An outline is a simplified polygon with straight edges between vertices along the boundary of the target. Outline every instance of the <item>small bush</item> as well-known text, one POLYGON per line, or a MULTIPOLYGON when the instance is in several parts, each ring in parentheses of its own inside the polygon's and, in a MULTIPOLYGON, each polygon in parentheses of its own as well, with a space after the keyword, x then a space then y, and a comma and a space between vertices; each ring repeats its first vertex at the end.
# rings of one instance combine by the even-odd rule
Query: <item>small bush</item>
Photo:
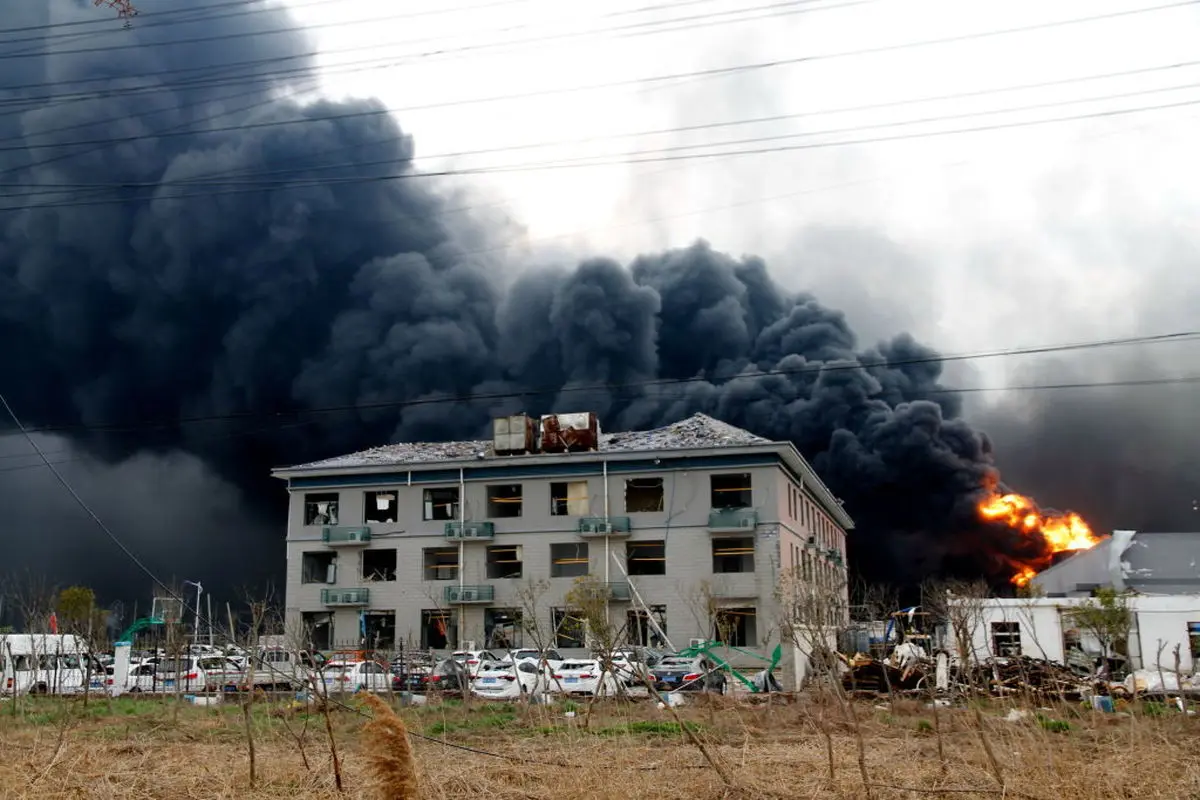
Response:
POLYGON ((1068 732, 1071 728, 1070 723, 1066 721, 1053 719, 1040 715, 1037 718, 1040 726, 1046 731, 1056 733, 1063 733, 1068 732))
POLYGON ((919 735, 929 735, 935 732, 932 724, 930 721, 923 719, 918 719, 914 730, 919 735))

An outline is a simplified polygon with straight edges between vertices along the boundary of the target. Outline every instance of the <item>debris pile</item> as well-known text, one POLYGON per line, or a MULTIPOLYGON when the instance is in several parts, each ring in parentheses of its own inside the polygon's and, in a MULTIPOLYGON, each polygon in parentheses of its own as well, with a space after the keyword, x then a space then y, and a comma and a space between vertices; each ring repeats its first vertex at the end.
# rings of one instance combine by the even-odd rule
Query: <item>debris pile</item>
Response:
POLYGON ((1063 665, 1026 656, 989 658, 966 667, 957 663, 948 666, 944 680, 938 680, 937 661, 921 652, 918 658, 911 652, 898 653, 899 647, 886 659, 880 660, 859 652, 851 658, 841 657, 848 668, 843 677, 844 688, 848 691, 861 694, 927 694, 935 690, 963 694, 988 693, 1001 696, 1024 695, 1065 700, 1077 700, 1087 695, 1107 692, 1107 685, 1080 677, 1063 665))

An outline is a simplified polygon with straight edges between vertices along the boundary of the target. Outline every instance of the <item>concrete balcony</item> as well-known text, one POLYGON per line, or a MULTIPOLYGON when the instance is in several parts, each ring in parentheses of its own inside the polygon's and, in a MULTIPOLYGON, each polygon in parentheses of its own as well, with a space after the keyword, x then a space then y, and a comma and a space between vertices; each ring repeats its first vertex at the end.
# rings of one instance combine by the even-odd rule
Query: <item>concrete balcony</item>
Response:
POLYGON ((494 587, 490 585, 472 585, 458 586, 445 586, 444 593, 444 598, 447 603, 459 604, 478 603, 486 603, 494 601, 494 587))
POLYGON ((710 512, 708 526, 711 533, 729 533, 738 532, 753 533, 758 523, 758 511, 753 508, 741 508, 737 509, 715 509, 710 512))
POLYGON ((716 573, 711 580, 709 588, 712 597, 727 601, 756 599, 759 595, 759 590, 756 573, 750 572, 744 573, 716 573))
POLYGON ((369 605, 369 588, 352 588, 348 589, 321 589, 321 601, 323 605, 333 607, 359 607, 369 605))
POLYGON ((332 547, 342 547, 365 546, 371 542, 371 529, 365 526, 355 527, 343 527, 327 526, 322 528, 322 539, 325 544, 332 547))
POLYGON ((584 538, 593 538, 609 536, 627 538, 631 532, 631 521, 629 516, 610 516, 606 517, 581 517, 578 523, 578 534, 584 538))
POLYGON ((628 602, 632 600, 632 591, 629 582, 610 582, 606 585, 608 597, 611 601, 624 602, 628 602))
POLYGON ((494 539, 495 531, 494 523, 489 521, 475 522, 469 521, 465 522, 454 521, 445 523, 444 536, 447 541, 489 541, 494 539))

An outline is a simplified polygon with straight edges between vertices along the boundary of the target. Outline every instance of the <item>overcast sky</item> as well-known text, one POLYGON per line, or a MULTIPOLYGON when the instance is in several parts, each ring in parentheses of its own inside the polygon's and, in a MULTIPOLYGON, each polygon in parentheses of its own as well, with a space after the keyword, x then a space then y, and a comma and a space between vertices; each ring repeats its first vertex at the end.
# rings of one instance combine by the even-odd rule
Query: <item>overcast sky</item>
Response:
MULTIPOLYGON (((1188 325, 1198 272, 1191 253, 1200 187, 1186 177, 1196 165, 1194 139, 1200 116, 1200 65, 1194 49, 1200 24, 1197 5, 1103 0, 988 4, 915 0, 773 2, 758 0, 657 3, 641 0, 564 5, 552 2, 456 3, 488 7, 460 13, 434 13, 426 2, 288 0, 298 18, 310 26, 326 66, 322 91, 332 96, 378 96, 415 138, 420 167, 428 170, 523 164, 604 154, 609 163, 624 153, 765 137, 804 136, 714 149, 752 149, 873 139, 1166 105, 1175 108, 1016 128, 731 157, 470 176, 470 185, 490 190, 501 205, 524 229, 506 255, 603 252, 624 256, 707 238, 719 249, 765 255, 781 280, 851 312, 856 329, 871 339, 905 329, 949 352, 964 352, 1177 330, 1188 325), (638 83, 639 79, 809 57, 813 60, 713 77, 638 83), (428 108, 421 106, 620 82, 620 87, 428 108), (612 139, 616 135, 783 116, 788 120, 612 139), (1037 29, 941 44, 913 43, 1033 26, 1037 29), (561 141, 577 144, 458 156, 452 154, 561 141), (984 94, 929 102, 905 101, 973 92, 984 94), (1047 24, 1108 14, 1120 16, 1071 24, 1047 24), (995 89, 1056 82, 1060 85, 1014 91, 995 89), (893 104, 847 114, 831 110, 893 104)), ((1021 358, 973 364, 990 386, 1020 380, 1021 358)), ((710 147, 669 153, 714 152, 710 147)))

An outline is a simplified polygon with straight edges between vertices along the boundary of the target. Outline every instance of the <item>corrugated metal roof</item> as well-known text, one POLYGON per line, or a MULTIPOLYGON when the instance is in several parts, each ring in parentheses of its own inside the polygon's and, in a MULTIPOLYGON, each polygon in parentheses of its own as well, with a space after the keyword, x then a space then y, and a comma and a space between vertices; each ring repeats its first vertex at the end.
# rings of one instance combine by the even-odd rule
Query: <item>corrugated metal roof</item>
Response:
MULTIPOLYGON (((681 421, 652 430, 601 434, 599 452, 645 452, 723 447, 741 447, 771 443, 771 441, 698 412, 681 421)), ((475 441, 399 443, 386 445, 287 468, 293 470, 310 470, 339 469, 448 462, 490 456, 491 442, 487 440, 475 441)))

